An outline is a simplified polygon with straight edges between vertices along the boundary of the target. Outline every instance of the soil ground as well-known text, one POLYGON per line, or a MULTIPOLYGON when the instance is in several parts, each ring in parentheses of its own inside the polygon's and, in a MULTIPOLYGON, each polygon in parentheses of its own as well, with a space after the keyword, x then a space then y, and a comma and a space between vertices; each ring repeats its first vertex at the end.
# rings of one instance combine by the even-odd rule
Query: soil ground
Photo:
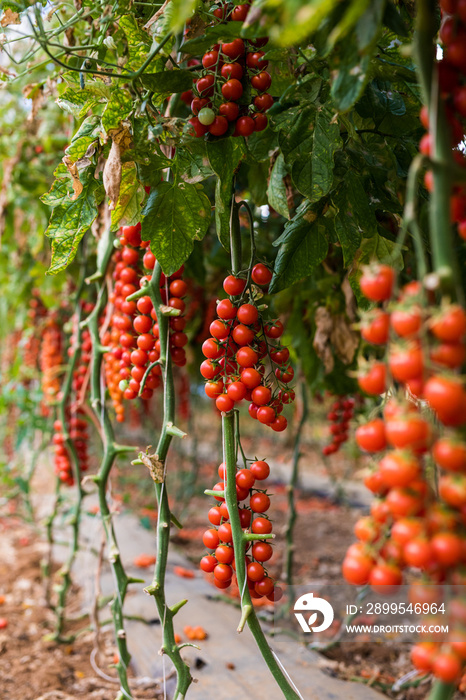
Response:
MULTIPOLYGON (((94 635, 90 631, 79 635, 73 643, 59 644, 47 640, 47 635, 53 634, 55 616, 46 603, 42 564, 47 553, 43 543, 31 527, 14 518, 4 518, 0 518, 0 617, 2 621, 0 632, 0 696, 2 700, 71 700, 78 697, 87 700, 114 700, 118 687, 115 671, 112 667, 114 652, 113 638, 110 631, 103 633, 100 644, 100 652, 95 654, 94 635), (90 661, 92 655, 94 666, 90 661), (102 677, 102 673, 110 679, 102 677)), ((152 681, 143 689, 135 678, 132 682, 135 700, 154 699, 160 697, 152 681)), ((69 597, 71 604, 68 610, 68 617, 79 617, 81 610, 80 590, 74 586, 69 597)), ((85 626, 85 620, 79 619, 67 627, 67 634, 71 635, 85 626)))

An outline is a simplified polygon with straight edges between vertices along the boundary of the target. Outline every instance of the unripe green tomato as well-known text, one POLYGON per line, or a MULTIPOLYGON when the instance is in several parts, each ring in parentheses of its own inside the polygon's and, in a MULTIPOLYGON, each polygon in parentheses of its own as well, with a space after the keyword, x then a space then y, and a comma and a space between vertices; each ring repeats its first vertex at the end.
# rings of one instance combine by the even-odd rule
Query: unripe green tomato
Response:
POLYGON ((120 380, 119 384, 119 388, 122 392, 126 390, 128 388, 128 384, 127 380, 120 380))
POLYGON ((203 107, 198 113, 198 117, 199 121, 202 125, 207 126, 211 125, 214 121, 216 116, 213 110, 207 107, 203 107))

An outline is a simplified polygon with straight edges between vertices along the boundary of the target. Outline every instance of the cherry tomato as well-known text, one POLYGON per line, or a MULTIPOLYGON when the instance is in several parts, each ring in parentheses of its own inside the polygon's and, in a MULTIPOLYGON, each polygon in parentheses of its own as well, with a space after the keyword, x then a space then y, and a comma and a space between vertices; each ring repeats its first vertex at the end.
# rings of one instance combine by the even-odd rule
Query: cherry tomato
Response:
POLYGON ((361 336, 368 342, 374 344, 386 344, 389 336, 390 314, 377 309, 366 316, 361 325, 361 336))
POLYGON ((217 308, 217 314, 221 319, 226 320, 232 320, 236 318, 237 313, 237 309, 229 299, 224 299, 218 303, 217 308))
POLYGON ((433 362, 452 369, 456 369, 460 367, 464 364, 466 357, 466 346, 462 343, 442 343, 432 349, 430 353, 430 357, 433 362))
POLYGON ((441 437, 434 444, 432 450, 433 457, 436 463, 445 470, 453 472, 466 472, 466 444, 458 440, 447 437, 441 437))
MULTIPOLYGON (((459 659, 453 652, 439 652, 433 661, 432 670, 435 677, 446 683, 453 683, 459 680, 461 675, 462 667, 461 661, 459 659)), ((465 55, 465 61, 466 59, 466 53, 465 55)))
POLYGON ((274 102, 273 97, 268 93, 264 93, 259 95, 254 98, 254 105, 258 112, 264 112, 268 110, 273 106, 274 102))
POLYGON ((401 309, 394 309, 390 315, 390 322, 393 329, 400 337, 409 338, 417 335, 421 329, 422 323, 422 317, 420 308, 415 307, 407 310, 401 309))
POLYGON ((203 544, 209 549, 214 550, 218 546, 219 542, 219 535, 216 529, 210 529, 205 531, 203 537, 203 544))
POLYGON ((235 102, 229 102, 222 103, 219 107, 219 114, 227 119, 229 122, 234 121, 238 118, 239 112, 239 106, 235 102))
POLYGON ((225 117, 220 115, 221 116, 216 116, 210 125, 209 129, 209 133, 215 136, 221 136, 227 132, 228 128, 228 121, 225 117))
POLYGON ((258 492, 253 494, 250 498, 249 503, 251 510, 256 513, 264 513, 269 509, 270 505, 270 499, 266 493, 258 492))
POLYGON ((222 66, 221 73, 222 77, 226 80, 233 78, 239 80, 243 77, 243 69, 240 63, 227 63, 222 66))
POLYGON ((208 97, 213 95, 214 91, 214 86, 215 78, 213 74, 208 74, 196 81, 196 88, 199 93, 201 97, 208 97))
POLYGON ((461 341, 466 332, 466 312, 458 305, 451 305, 436 318, 431 321, 431 330, 435 337, 444 342, 451 343, 457 343, 461 341))
POLYGON ((260 562, 264 562, 269 560, 273 554, 273 548, 269 543, 265 542, 254 542, 252 549, 252 555, 254 559, 260 562))
POLYGON ((463 542, 460 536, 452 532, 442 532, 434 535, 431 541, 432 548, 435 558, 439 563, 442 566, 448 567, 456 564, 462 559, 463 551, 463 542))
POLYGON ((246 64, 248 68, 255 70, 255 69, 260 70, 265 70, 268 65, 268 60, 264 59, 264 51, 257 51, 259 52, 247 53, 246 58, 246 64))
POLYGON ((216 399, 216 406, 219 411, 226 413, 234 408, 234 400, 226 393, 224 393, 219 395, 216 399))
POLYGON ((258 516, 253 519, 251 529, 253 533, 261 535, 268 534, 272 532, 272 525, 271 521, 263 517, 258 516))
POLYGON ((414 345, 396 347, 392 348, 389 357, 389 368, 394 379, 403 383, 422 376, 424 369, 424 365, 423 352, 421 348, 414 345))
POLYGON ((246 18, 250 8, 249 4, 243 4, 239 5, 236 5, 232 11, 230 17, 231 21, 238 21, 243 22, 246 18))
POLYGON ((261 263, 257 263, 253 268, 251 274, 252 281, 256 284, 260 286, 265 286, 269 284, 272 278, 272 273, 267 266, 261 263))
POLYGON ((228 101, 236 101, 242 96, 243 92, 243 87, 241 83, 238 79, 232 78, 223 84, 221 89, 223 97, 228 101))
MULTIPOLYGON (((257 354, 252 348, 248 347, 241 347, 236 354, 236 361, 240 367, 249 368, 253 367, 257 363, 259 358, 257 354)), ((242 372, 241 376, 241 380, 247 385, 242 372)))
POLYGON ((200 123, 206 126, 212 125, 215 120, 216 116, 214 111, 208 107, 204 107, 199 111, 198 116, 200 123))
POLYGON ((269 476, 270 472, 270 468, 268 464, 264 461, 257 461, 252 463, 250 469, 251 472, 254 476, 256 480, 265 480, 269 476))
POLYGON ((386 388, 386 365, 382 362, 373 362, 365 374, 361 372, 358 376, 358 384, 362 391, 371 395, 379 395, 385 392, 386 388))
POLYGON ((204 572, 211 573, 213 572, 215 567, 217 564, 217 560, 214 556, 210 555, 203 556, 200 562, 200 567, 204 572))
POLYGON ((202 64, 205 69, 209 68, 216 65, 218 61, 219 55, 218 51, 212 50, 213 51, 206 52, 203 57, 202 60, 202 64))
POLYGON ((343 561, 342 570, 344 579, 349 583, 355 585, 365 585, 369 580, 374 563, 372 559, 368 556, 363 556, 353 557, 347 555, 343 561))
POLYGON ((383 450, 387 446, 387 442, 385 432, 385 425, 383 419, 375 419, 357 428, 355 435, 356 442, 361 449, 368 452, 377 452, 383 450))
POLYGON ((258 132, 262 131, 266 129, 268 124, 268 119, 266 115, 261 113, 257 113, 252 116, 254 123, 255 131, 258 132))
POLYGON ((383 562, 375 565, 370 573, 369 582, 374 591, 383 595, 389 595, 395 592, 396 588, 402 583, 402 574, 400 569, 395 565, 383 562))
POLYGON ((255 130, 255 123, 252 117, 246 116, 242 116, 237 119, 235 129, 234 135, 246 137, 250 136, 255 130))
POLYGON ((252 399, 255 404, 259 406, 263 406, 269 403, 271 399, 272 395, 271 391, 267 386, 260 385, 253 389, 252 394, 252 399))
MULTIPOLYGON (((226 293, 231 296, 237 296, 241 294, 244 290, 246 285, 246 280, 229 275, 225 279, 223 283, 223 287, 226 293)), ((236 309, 235 311, 235 317, 236 315, 236 309)))
POLYGON ((420 475, 420 465, 418 460, 409 452, 394 451, 386 454, 379 463, 379 469, 382 480, 388 487, 403 487, 407 486, 420 475))
POLYGON ((431 672, 436 654, 438 653, 438 645, 431 642, 421 642, 414 645, 411 650, 411 660, 415 668, 418 670, 426 673, 431 672))
POLYGON ((268 406, 263 406, 257 409, 257 420, 263 424, 268 425, 272 423, 275 419, 276 415, 275 411, 272 407, 268 406))
POLYGON ((465 399, 465 394, 463 386, 460 380, 440 375, 435 375, 429 379, 425 385, 423 395, 433 410, 437 412, 440 416, 443 414, 456 413, 461 410, 463 404, 465 399))
POLYGON ((417 453, 421 453, 425 451, 430 443, 431 431, 429 423, 418 415, 409 414, 388 420, 385 426, 387 442, 395 447, 400 449, 409 448, 417 453))
POLYGON ((395 279, 395 273, 394 269, 386 265, 379 264, 363 268, 363 273, 360 280, 360 288, 365 297, 373 301, 384 301, 390 299, 392 292, 395 279))
POLYGON ((230 59, 234 60, 245 54, 245 46, 243 40, 239 38, 235 38, 232 42, 221 44, 221 52, 230 59))
POLYGON ((255 75, 251 78, 251 86, 259 92, 265 92, 270 88, 272 81, 271 77, 269 73, 265 71, 261 71, 259 74, 255 75))
POLYGON ((198 118, 199 117, 192 117, 189 121, 189 122, 193 128, 196 137, 200 137, 204 135, 208 132, 208 127, 205 126, 201 124, 198 118))

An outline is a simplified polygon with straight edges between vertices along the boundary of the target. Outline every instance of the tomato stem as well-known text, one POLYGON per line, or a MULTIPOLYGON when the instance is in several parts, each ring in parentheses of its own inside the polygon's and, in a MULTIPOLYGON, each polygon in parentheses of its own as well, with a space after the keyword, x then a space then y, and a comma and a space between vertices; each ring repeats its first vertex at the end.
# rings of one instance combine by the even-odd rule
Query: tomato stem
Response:
MULTIPOLYGON (((245 534, 242 529, 238 508, 236 488, 236 453, 235 414, 233 410, 228 413, 222 413, 223 445, 223 455, 226 466, 225 493, 232 533, 235 556, 237 582, 240 593, 242 614, 238 628, 238 632, 242 631, 246 622, 255 639, 264 660, 287 700, 300 700, 300 697, 292 687, 280 666, 265 636, 253 607, 247 583, 246 562, 245 555, 246 545, 250 538, 250 534, 245 534)), ((265 539, 266 535, 261 535, 259 539, 265 539)))
POLYGON ((451 134, 439 88, 439 78, 436 62, 437 4, 435 0, 419 0, 416 21, 416 53, 420 80, 424 94, 425 102, 429 108, 429 129, 432 136, 432 161, 433 183, 429 211, 429 231, 432 254, 433 269, 438 276, 441 290, 455 297, 459 294, 458 273, 453 244, 453 236, 450 210, 452 189, 452 172, 453 164, 451 134))

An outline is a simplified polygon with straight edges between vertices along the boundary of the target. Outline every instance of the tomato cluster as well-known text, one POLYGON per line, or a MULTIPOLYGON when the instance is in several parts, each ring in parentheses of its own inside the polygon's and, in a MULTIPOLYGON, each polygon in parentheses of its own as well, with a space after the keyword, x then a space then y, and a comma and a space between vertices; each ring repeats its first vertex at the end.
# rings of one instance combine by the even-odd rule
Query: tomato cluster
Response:
MULTIPOLYGON (((279 320, 267 321, 262 317, 262 311, 254 302, 253 292, 246 299, 247 279, 230 275, 224 279, 223 287, 229 298, 221 300, 217 306, 217 319, 210 324, 211 337, 202 344, 202 351, 206 359, 201 365, 200 372, 206 380, 205 393, 214 400, 219 411, 227 413, 244 399, 250 402, 248 415, 278 432, 286 430, 287 420, 281 413, 285 404, 291 403, 295 397, 294 391, 287 385, 293 380, 294 372, 289 363, 289 350, 279 343, 273 344, 283 333, 283 325, 279 320), (265 367, 269 360, 269 372, 265 367)), ((270 271, 262 262, 252 267, 251 278, 254 283, 261 286, 268 285, 272 276, 270 271)))
MULTIPOLYGON (((263 131, 269 122, 266 113, 273 104, 273 97, 267 92, 272 82, 271 74, 267 72, 268 62, 262 49, 269 42, 266 37, 253 40, 244 40, 238 37, 228 42, 215 45, 202 56, 202 71, 197 77, 193 89, 182 94, 182 99, 190 105, 193 116, 189 121, 196 136, 200 137, 208 133, 216 137, 228 134, 247 137, 255 131, 263 131), (256 92, 255 97, 251 96, 251 90, 256 92)), ((231 3, 222 3, 213 10, 213 22, 244 22, 249 11, 249 2, 238 6, 231 3)))
POLYGON ((332 403, 330 412, 327 415, 327 420, 333 424, 330 426, 331 442, 322 448, 322 455, 327 456, 335 453, 340 450, 342 444, 348 440, 348 434, 349 422, 353 417, 354 413, 355 399, 351 397, 349 398, 341 397, 332 403))
MULTIPOLYGON (((151 369, 144 382, 144 388, 140 394, 141 384, 150 365, 160 360, 160 348, 159 331, 155 309, 149 296, 140 297, 137 302, 127 300, 139 287, 144 279, 149 281, 157 260, 149 248, 149 243, 141 240, 139 225, 122 227, 119 242, 121 246, 115 257, 116 264, 113 275, 115 281, 114 290, 109 299, 114 306, 110 327, 104 335, 103 343, 111 349, 104 356, 107 381, 118 421, 124 420, 123 399, 132 400, 139 396, 144 400, 151 399, 154 390, 160 386, 161 368, 158 364, 151 369)), ((188 286, 182 278, 183 267, 168 278, 162 273, 160 280, 160 292, 162 303, 176 314, 170 318, 170 352, 173 363, 178 366, 186 365, 186 354, 184 348, 188 340, 184 330, 186 322, 183 317, 186 306, 183 298, 188 286)))
MULTIPOLYGON (((373 315, 374 323, 384 315, 386 356, 360 376, 360 387, 374 395, 386 392, 390 380, 399 391, 385 402, 382 417, 377 417, 356 429, 356 440, 361 450, 378 455, 377 467, 366 476, 365 484, 378 498, 372 503, 370 516, 363 517, 356 523, 355 533, 359 541, 349 548, 343 566, 343 575, 348 582, 358 585, 369 583, 383 593, 402 583, 404 569, 413 568, 422 572, 424 582, 411 587, 412 601, 425 601, 429 594, 423 583, 464 583, 464 567, 466 563, 466 444, 462 432, 466 423, 466 390, 459 374, 465 358, 466 313, 460 305, 443 302, 438 310, 428 308, 421 284, 415 281, 404 286, 395 302, 386 307, 378 307, 373 315), (442 470, 437 484, 440 500, 436 495, 436 483, 426 467, 430 459, 442 470), (442 432, 436 434, 433 417, 442 432)), ((447 640, 423 642, 414 647, 412 657, 417 669, 433 672, 436 677, 447 682, 457 681, 466 660, 466 617, 453 616, 452 630, 447 640), (463 645, 455 643, 458 636, 463 636, 463 645)), ((388 302, 394 293, 395 273, 389 266, 377 265, 363 271, 360 290, 373 302, 388 302)), ((450 602, 450 610, 461 605, 466 609, 466 601, 454 597, 450 602)), ((377 343, 383 334, 377 334, 377 343)))
MULTIPOLYGON (((465 168, 466 163, 463 150, 459 148, 464 138, 464 127, 466 115, 466 13, 464 0, 439 0, 442 12, 442 21, 439 33, 439 38, 443 48, 443 55, 437 64, 438 82, 439 88, 443 101, 451 139, 452 153, 455 164, 465 168)), ((450 208, 452 221, 456 223, 459 235, 466 241, 466 191, 462 183, 458 182, 453 189, 450 208)), ((420 144, 420 152, 429 157, 433 155, 433 146, 432 135, 428 132, 422 138, 420 144)), ((429 114, 425 105, 421 111, 421 121, 424 127, 429 131, 429 114)), ((430 169, 425 176, 425 184, 429 192, 433 190, 433 174, 430 169)))
MULTIPOLYGON (((202 542, 210 552, 201 559, 200 566, 205 573, 213 573, 213 582, 217 588, 228 589, 234 578, 236 569, 232 530, 229 520, 229 511, 223 495, 214 496, 218 504, 210 508, 208 518, 213 527, 205 531, 202 542)), ((270 472, 269 465, 263 460, 252 462, 249 468, 236 469, 236 488, 240 521, 243 530, 260 535, 272 533, 272 523, 265 514, 270 506, 270 499, 265 490, 257 488, 256 482, 266 480, 270 472), (243 504, 249 498, 248 507, 243 504)), ((282 590, 275 586, 275 582, 268 574, 264 564, 273 556, 273 549, 267 540, 258 540, 248 544, 246 558, 247 583, 251 597, 257 599, 265 596, 271 601, 278 601, 282 595, 282 590)), ((226 466, 223 462, 217 470, 221 480, 213 487, 213 491, 225 492, 226 466)))
POLYGON ((25 340, 23 347, 23 360, 26 367, 36 369, 38 364, 41 343, 40 338, 40 325, 47 315, 47 310, 40 297, 38 290, 33 290, 29 305, 28 316, 31 326, 30 332, 25 340))
POLYGON ((41 381, 44 400, 44 410, 47 414, 47 407, 55 401, 60 389, 59 367, 63 364, 63 340, 60 326, 52 315, 46 320, 43 332, 40 350, 39 363, 41 374, 41 381))

